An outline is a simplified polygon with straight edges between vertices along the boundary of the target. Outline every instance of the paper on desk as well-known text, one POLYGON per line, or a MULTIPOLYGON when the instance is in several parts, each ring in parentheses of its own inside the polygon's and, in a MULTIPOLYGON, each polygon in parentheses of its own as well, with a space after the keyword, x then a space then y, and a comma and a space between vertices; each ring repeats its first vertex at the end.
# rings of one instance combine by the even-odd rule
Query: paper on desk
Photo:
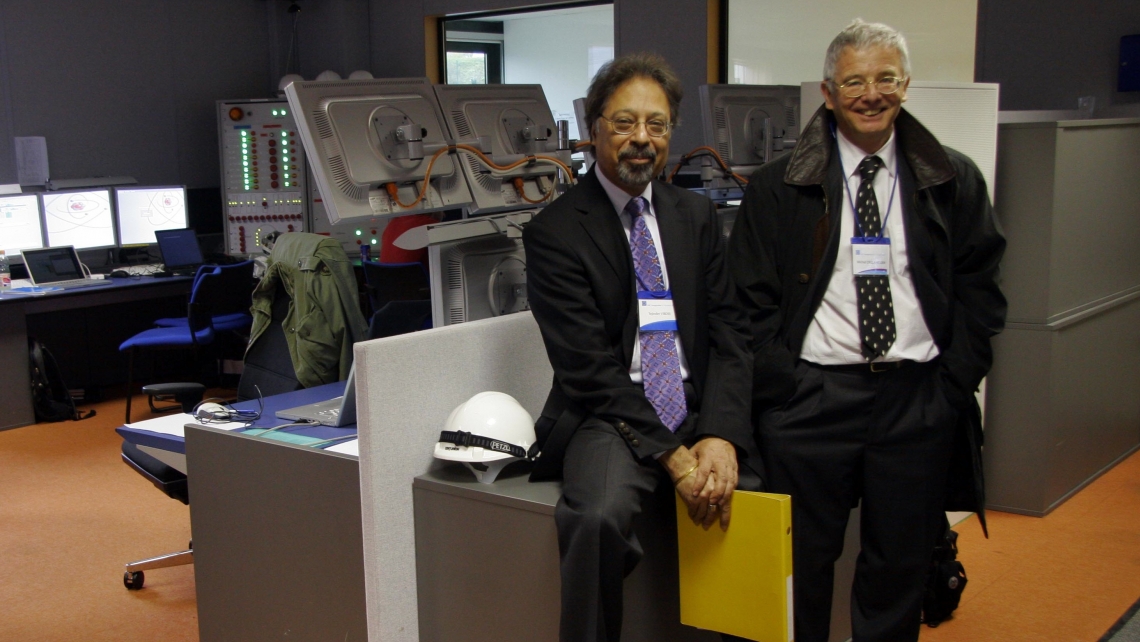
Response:
POLYGON ((189 424, 205 425, 224 430, 234 430, 248 427, 249 423, 239 422, 223 422, 204 424, 192 415, 185 413, 180 413, 128 424, 129 428, 185 438, 184 425, 189 424))
POLYGON ((325 450, 359 457, 359 443, 357 439, 353 439, 348 441, 342 442, 325 448, 325 450))

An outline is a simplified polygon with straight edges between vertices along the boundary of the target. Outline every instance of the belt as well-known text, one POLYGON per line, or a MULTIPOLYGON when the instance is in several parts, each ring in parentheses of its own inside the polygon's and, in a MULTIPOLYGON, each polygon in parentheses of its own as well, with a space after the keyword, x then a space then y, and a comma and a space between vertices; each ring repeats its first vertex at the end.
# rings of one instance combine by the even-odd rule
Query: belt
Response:
POLYGON ((811 362, 807 362, 810 366, 825 370, 837 372, 864 373, 883 373, 906 368, 917 364, 917 362, 910 360, 901 360, 899 361, 875 362, 851 364, 828 365, 811 362))

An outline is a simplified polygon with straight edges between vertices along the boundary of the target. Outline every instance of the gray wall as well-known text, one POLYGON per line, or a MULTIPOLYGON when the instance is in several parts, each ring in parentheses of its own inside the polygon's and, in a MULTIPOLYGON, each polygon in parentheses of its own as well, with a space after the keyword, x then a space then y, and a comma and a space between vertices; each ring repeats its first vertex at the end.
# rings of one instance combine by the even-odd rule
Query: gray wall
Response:
MULTIPOLYGON (((215 100, 271 96, 285 68, 291 30, 288 0, 0 0, 0 183, 16 182, 12 137, 45 135, 54 178, 126 174, 150 184, 184 183, 194 188, 218 185, 215 100)), ((1121 94, 1114 90, 1119 36, 1140 31, 1140 3, 1135 0, 979 0, 976 80, 1002 83, 1002 109, 1073 109, 1078 96, 1096 95, 1098 107, 1140 104, 1140 93, 1121 94)), ((554 3, 531 0, 297 0, 303 9, 299 29, 302 76, 309 78, 328 68, 343 75, 365 68, 380 77, 424 75, 424 16, 519 8, 554 3)), ((707 2, 700 0, 615 0, 615 53, 654 50, 665 56, 681 75, 686 94, 681 113, 683 124, 674 139, 674 152, 690 149, 701 142, 697 87, 706 81, 707 2)))
MULTIPOLYGON (((213 100, 219 98, 264 95, 268 69, 265 3, 252 0, 197 0, 193 2, 134 0, 97 0, 77 2, 62 0, 0 0, 0 40, 7 83, 0 107, 10 115, 9 130, 0 141, 0 156, 9 162, 13 155, 11 136, 46 136, 52 177, 69 178, 128 174, 146 183, 186 183, 191 186, 216 185, 219 178, 213 100)), ((1 182, 16 182, 11 166, 0 165, 1 182)))
POLYGON ((1136 0, 979 0, 976 54, 976 81, 1001 83, 1000 109, 1008 110, 1076 109, 1078 96, 1095 96, 1098 110, 1107 106, 1140 103, 1140 92, 1116 92, 1120 36, 1140 33, 1140 3, 1136 0))

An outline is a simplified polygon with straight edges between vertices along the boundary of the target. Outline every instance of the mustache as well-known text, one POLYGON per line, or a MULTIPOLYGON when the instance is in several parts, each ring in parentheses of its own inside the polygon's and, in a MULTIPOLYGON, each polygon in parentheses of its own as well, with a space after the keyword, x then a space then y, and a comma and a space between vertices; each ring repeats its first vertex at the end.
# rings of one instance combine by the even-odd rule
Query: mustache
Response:
POLYGON ((655 161, 657 156, 656 150, 649 146, 643 147, 628 147, 620 151, 618 157, 619 160, 636 159, 645 159, 655 161))

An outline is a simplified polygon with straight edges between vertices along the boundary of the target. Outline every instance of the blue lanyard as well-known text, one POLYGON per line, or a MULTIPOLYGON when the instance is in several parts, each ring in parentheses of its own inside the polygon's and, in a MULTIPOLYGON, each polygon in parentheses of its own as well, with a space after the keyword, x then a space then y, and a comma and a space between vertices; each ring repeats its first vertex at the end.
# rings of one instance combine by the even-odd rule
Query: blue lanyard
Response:
MULTIPOLYGON (((847 201, 852 207, 852 214, 855 218, 855 227, 858 231, 859 236, 866 237, 863 233, 863 224, 858 218, 858 211, 855 207, 855 198, 852 194, 852 185, 847 175, 847 170, 844 166, 844 156, 836 148, 836 153, 839 157, 839 171, 844 172, 844 190, 847 194, 847 201)), ((879 238, 882 238, 887 232, 887 221, 890 217, 890 206, 895 204, 895 190, 898 186, 898 171, 895 171, 895 181, 890 183, 890 197, 887 203, 887 216, 883 218, 879 225, 879 238)), ((836 130, 836 123, 831 123, 831 137, 838 140, 840 135, 836 130)), ((870 189, 874 189, 873 185, 870 189)))
MULTIPOLYGON (((846 172, 840 155, 839 160, 843 174, 844 185, 848 200, 851 207, 857 229, 860 237, 865 237, 854 199, 850 189, 849 178, 846 172)), ((881 221, 880 230, 878 238, 884 237, 894 197, 898 182, 898 174, 896 170, 892 183, 886 214, 881 221)))

